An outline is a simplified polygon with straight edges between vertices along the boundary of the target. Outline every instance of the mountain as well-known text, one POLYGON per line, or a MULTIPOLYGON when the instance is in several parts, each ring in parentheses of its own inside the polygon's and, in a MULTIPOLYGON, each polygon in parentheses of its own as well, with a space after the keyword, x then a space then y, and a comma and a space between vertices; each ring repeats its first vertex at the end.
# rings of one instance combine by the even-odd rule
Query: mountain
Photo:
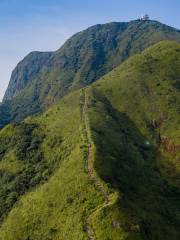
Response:
POLYGON ((47 65, 48 60, 52 55, 52 53, 50 52, 32 52, 19 63, 12 73, 8 88, 4 96, 3 102, 4 101, 8 100, 14 97, 29 84, 33 81, 33 79, 37 76, 41 69, 47 65))
POLYGON ((4 240, 43 239, 56 239, 79 240, 84 239, 111 240, 163 240, 176 240, 180 238, 179 226, 180 222, 180 210, 179 201, 180 197, 179 180, 179 151, 180 143, 179 139, 180 107, 179 89, 180 71, 180 44, 174 41, 162 41, 131 57, 98 80, 89 86, 72 92, 59 100, 56 104, 37 116, 29 117, 19 123, 7 125, 0 132, 0 179, 1 183, 0 196, 0 239, 4 240))
POLYGON ((71 38, 57 51, 50 53, 44 53, 34 52, 27 56, 17 67, 13 72, 9 85, 0 108, 0 112, 6 113, 0 115, 0 127, 8 123, 13 121, 17 122, 28 116, 39 112, 51 105, 70 92, 92 83, 107 73, 120 64, 130 56, 140 52, 146 48, 162 40, 171 40, 180 41, 180 31, 171 27, 167 26, 156 21, 147 21, 138 20, 125 23, 118 23, 116 22, 102 25, 98 25, 91 27, 86 30, 76 34, 71 38))

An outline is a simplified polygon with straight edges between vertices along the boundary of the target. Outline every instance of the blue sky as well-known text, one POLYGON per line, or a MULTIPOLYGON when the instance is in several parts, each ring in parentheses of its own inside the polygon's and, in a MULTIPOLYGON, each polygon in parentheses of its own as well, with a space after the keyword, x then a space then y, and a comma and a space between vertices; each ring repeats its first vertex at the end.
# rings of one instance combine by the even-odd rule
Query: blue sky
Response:
POLYGON ((115 21, 129 21, 137 18, 143 14, 148 13, 152 19, 155 19, 162 22, 180 29, 180 17, 179 13, 180 9, 180 0, 108 0, 0 0, 0 98, 1 100, 10 78, 11 72, 18 62, 27 54, 31 51, 36 50, 43 51, 54 50, 60 47, 64 42, 68 38, 74 33, 94 24, 115 21))

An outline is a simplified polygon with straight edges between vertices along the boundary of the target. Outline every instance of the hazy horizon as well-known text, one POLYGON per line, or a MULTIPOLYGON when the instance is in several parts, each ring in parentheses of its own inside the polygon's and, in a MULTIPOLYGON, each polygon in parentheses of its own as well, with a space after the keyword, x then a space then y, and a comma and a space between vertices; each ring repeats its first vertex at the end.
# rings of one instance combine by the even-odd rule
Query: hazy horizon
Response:
POLYGON ((10 77, 12 71, 20 60, 22 60, 30 51, 52 51, 57 49, 71 36, 75 33, 95 24, 115 21, 120 22, 128 21, 136 19, 143 14, 148 13, 151 19, 156 20, 176 28, 180 30, 179 12, 180 6, 180 2, 176 0, 173 2, 165 2, 161 0, 157 1, 145 2, 141 0, 137 1, 131 0, 121 3, 117 0, 113 0, 110 2, 106 0, 98 0, 84 1, 80 0, 75 2, 71 0, 62 1, 52 0, 38 0, 40 1, 32 0, 28 1, 24 0, 8 0, 8 4, 6 0, 1 0, 0 5, 1 13, 0 20, 0 25, 1 29, 0 34, 1 41, 0 50, 0 69, 1 73, 0 84, 0 100, 1 100, 7 87, 10 77))

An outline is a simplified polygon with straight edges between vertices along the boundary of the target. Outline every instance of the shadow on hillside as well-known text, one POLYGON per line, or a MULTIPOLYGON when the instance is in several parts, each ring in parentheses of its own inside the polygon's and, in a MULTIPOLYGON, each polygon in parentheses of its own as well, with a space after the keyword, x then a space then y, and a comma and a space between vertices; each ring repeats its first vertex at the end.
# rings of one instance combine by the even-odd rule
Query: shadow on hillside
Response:
POLYGON ((42 110, 40 106, 39 100, 36 97, 36 96, 30 98, 29 96, 26 96, 22 99, 17 96, 13 100, 8 100, 0 104, 0 129, 10 123, 16 123, 20 122, 26 118, 26 117, 34 115, 40 113, 42 110))
POLYGON ((5 125, 9 123, 10 119, 10 107, 9 102, 5 102, 7 103, 0 103, 0 129, 4 127, 5 125))
POLYGON ((119 190, 122 194, 122 196, 119 203, 126 215, 131 218, 133 217, 140 226, 141 233, 144 239, 160 240, 164 239, 180 239, 178 227, 179 218, 178 217, 178 212, 180 212, 178 201, 180 194, 177 188, 169 184, 166 180, 160 173, 157 161, 161 156, 156 146, 149 144, 149 140, 145 138, 135 124, 126 114, 119 112, 113 108, 108 100, 103 96, 96 92, 90 101, 89 109, 90 117, 90 123, 94 140, 97 148, 95 163, 95 168, 100 177, 114 188, 119 190))

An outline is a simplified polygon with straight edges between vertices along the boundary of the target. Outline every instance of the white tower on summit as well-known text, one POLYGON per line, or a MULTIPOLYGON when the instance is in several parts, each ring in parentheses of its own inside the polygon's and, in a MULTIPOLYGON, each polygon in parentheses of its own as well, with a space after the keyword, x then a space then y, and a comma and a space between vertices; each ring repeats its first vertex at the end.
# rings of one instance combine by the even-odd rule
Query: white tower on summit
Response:
POLYGON ((141 17, 141 20, 145 21, 150 20, 150 18, 148 14, 145 14, 145 15, 141 17))

